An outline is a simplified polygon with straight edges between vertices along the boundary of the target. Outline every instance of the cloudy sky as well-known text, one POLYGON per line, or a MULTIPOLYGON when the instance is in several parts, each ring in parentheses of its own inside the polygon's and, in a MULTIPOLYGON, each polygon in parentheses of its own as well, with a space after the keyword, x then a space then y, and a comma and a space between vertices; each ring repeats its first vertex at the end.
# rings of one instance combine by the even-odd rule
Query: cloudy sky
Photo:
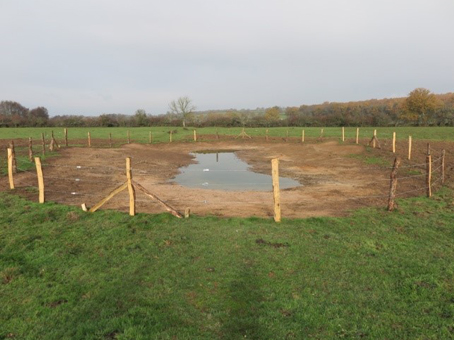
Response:
POLYGON ((83 0, 73 1, 51 0, 0 0, 0 100, 15 100, 27 107, 46 106, 50 115, 67 114, 98 115, 102 113, 118 113, 133 114, 138 108, 154 115, 167 112, 169 102, 181 96, 189 96, 199 110, 280 106, 295 106, 333 101, 345 101, 404 96, 417 87, 427 88, 436 93, 454 92, 454 0, 277 0, 83 0))

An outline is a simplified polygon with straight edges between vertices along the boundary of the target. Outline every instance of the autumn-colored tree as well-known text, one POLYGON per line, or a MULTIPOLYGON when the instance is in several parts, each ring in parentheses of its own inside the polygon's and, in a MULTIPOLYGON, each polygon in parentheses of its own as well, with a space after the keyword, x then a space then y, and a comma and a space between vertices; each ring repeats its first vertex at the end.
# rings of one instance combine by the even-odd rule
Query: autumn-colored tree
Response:
POLYGON ((265 114, 265 120, 270 123, 276 122, 280 120, 280 114, 281 112, 279 107, 276 106, 271 108, 266 109, 265 114))
POLYGON ((402 107, 402 111, 401 118, 408 121, 416 123, 419 125, 427 125, 430 119, 434 114, 437 109, 440 108, 441 104, 437 97, 427 89, 422 88, 418 88, 409 93, 409 95, 403 103, 402 107))

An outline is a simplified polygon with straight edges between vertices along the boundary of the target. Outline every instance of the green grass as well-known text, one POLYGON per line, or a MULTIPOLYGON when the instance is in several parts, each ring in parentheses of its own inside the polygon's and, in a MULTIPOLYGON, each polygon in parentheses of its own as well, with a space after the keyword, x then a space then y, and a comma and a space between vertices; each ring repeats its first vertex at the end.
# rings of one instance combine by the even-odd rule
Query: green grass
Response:
POLYGON ((347 157, 361 160, 365 164, 370 165, 374 165, 388 167, 389 165, 389 161, 379 155, 374 155, 373 153, 374 149, 366 145, 365 149, 365 153, 359 154, 353 154, 347 155, 347 157))
MULTIPOLYGON (((189 139, 192 140, 193 132, 193 128, 184 129, 181 127, 150 127, 130 128, 123 127, 119 128, 68 128, 68 140, 86 140, 89 131, 92 139, 106 139, 106 147, 110 132, 113 139, 125 143, 127 139, 127 131, 129 130, 133 142, 148 143, 149 139, 149 132, 153 133, 153 142, 157 143, 169 141, 169 135, 168 131, 173 130, 177 132, 173 134, 173 140, 176 141, 189 139)), ((371 138, 373 134, 373 130, 377 129, 378 139, 391 139, 395 130, 398 139, 407 139, 410 134, 414 139, 435 140, 454 140, 454 127, 381 127, 379 128, 368 127, 364 128, 360 128, 360 138, 371 138)), ((62 141, 64 137, 63 128, 53 128, 0 128, 0 139, 27 139, 31 137, 35 140, 41 140, 41 133, 45 134, 47 140, 53 130, 57 140, 62 141)), ((295 127, 282 127, 278 128, 269 128, 269 136, 285 138, 288 131, 290 137, 301 138, 301 130, 305 129, 305 137, 309 139, 319 137, 321 128, 295 127)), ((235 136, 241 133, 242 128, 201 128, 197 130, 198 134, 215 135, 217 130, 220 135, 228 135, 235 136)), ((324 137, 331 137, 341 138, 341 128, 337 127, 324 128, 324 137)), ((259 136, 264 137, 266 132, 266 128, 246 128, 246 132, 251 136, 259 136)), ((356 135, 356 127, 345 127, 345 137, 348 139, 354 139, 356 135)))
POLYGON ((379 209, 361 210, 346 218, 315 218, 283 221, 280 225, 266 219, 198 217, 179 220, 167 214, 130 216, 112 211, 101 211, 90 215, 75 208, 48 203, 41 205, 29 202, 8 193, 0 193, 0 339, 306 339, 448 339, 454 337, 454 217, 453 192, 444 188, 433 199, 419 198, 399 201, 399 209, 392 213, 379 209))

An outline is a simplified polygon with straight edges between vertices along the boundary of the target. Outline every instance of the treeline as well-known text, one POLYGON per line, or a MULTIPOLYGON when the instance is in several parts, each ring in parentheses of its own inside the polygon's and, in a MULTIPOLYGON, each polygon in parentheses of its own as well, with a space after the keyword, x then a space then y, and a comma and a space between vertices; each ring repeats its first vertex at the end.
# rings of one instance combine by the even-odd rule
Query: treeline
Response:
POLYGON ((326 102, 322 104, 314 105, 302 105, 299 107, 294 107, 286 108, 287 123, 291 126, 387 126, 410 125, 454 126, 454 93, 435 95, 424 89, 416 89, 410 93, 408 97, 386 99, 361 101, 344 103, 332 103, 326 102))
POLYGON ((180 126, 185 122, 187 126, 200 127, 220 126, 229 127, 316 126, 397 126, 401 125, 426 126, 454 126, 454 93, 434 95, 427 89, 418 88, 411 92, 408 97, 340 103, 326 102, 322 104, 282 108, 276 106, 269 108, 259 108, 255 110, 234 110, 195 112, 183 116, 175 113, 169 113, 158 115, 151 115, 142 110, 137 110, 134 115, 116 114, 104 114, 94 117, 78 115, 58 115, 50 118, 47 109, 43 107, 39 107, 29 110, 17 102, 7 101, 0 102, 0 127, 37 126, 84 127, 129 127, 152 126, 180 126))
POLYGON ((16 102, 12 101, 0 101, 0 127, 14 127, 25 126, 38 127, 47 126, 49 121, 49 117, 48 110, 44 107, 38 107, 33 109, 29 109, 16 102))

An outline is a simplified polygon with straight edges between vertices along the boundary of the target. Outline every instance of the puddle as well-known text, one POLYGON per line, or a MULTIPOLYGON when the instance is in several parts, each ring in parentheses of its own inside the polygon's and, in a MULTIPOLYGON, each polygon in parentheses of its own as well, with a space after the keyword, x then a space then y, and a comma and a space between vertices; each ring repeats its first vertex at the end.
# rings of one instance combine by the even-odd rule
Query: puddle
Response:
MULTIPOLYGON (((196 164, 192 164, 186 167, 180 168, 180 173, 172 180, 183 186, 204 189, 231 191, 272 191, 272 179, 271 175, 260 174, 251 171, 249 165, 237 157, 233 151, 225 152, 209 153, 207 152, 191 154, 195 157, 196 164)), ((299 182, 290 178, 280 177, 280 188, 284 189, 301 186, 299 182)))

